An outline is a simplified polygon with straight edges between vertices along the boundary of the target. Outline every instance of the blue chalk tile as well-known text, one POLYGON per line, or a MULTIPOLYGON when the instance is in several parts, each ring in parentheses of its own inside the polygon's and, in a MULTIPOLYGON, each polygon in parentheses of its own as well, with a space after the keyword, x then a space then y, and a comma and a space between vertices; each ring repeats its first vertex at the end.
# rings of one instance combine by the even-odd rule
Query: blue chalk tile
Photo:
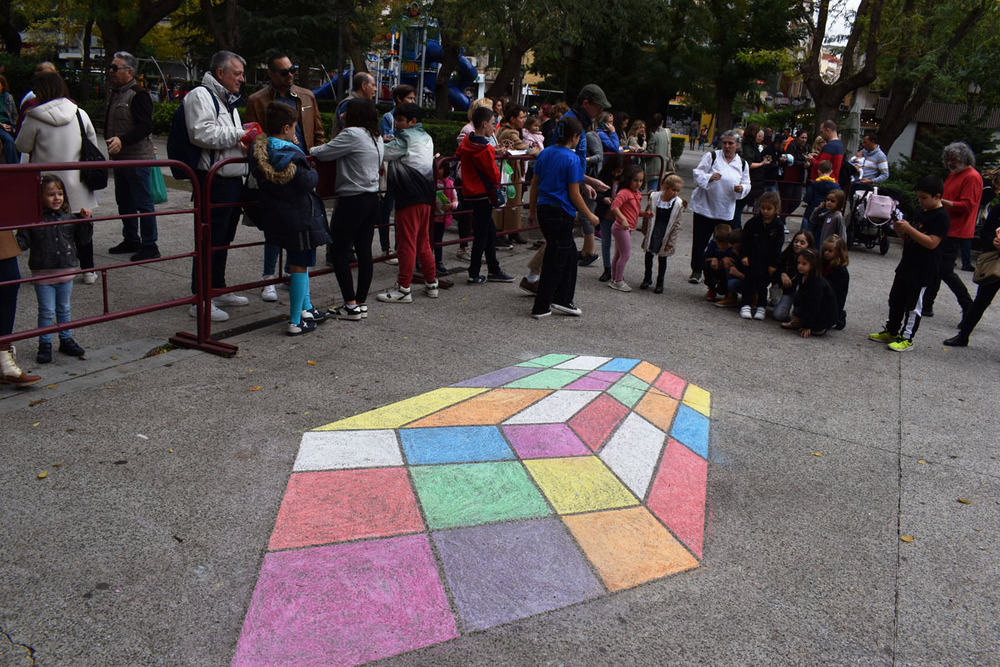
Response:
POLYGON ((408 463, 415 465, 424 464, 459 463, 515 459, 514 455, 496 426, 462 426, 404 429, 399 431, 403 447, 408 463))

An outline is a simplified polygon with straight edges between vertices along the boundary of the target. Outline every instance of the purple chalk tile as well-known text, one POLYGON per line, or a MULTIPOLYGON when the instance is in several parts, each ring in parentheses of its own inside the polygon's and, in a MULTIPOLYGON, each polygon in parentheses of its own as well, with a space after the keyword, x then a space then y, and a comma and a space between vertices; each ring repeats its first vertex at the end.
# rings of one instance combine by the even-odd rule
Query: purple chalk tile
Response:
POLYGON ((451 385, 455 387, 484 388, 490 388, 499 387, 507 383, 538 372, 545 369, 540 368, 526 367, 507 367, 467 380, 451 385))
POLYGON ((231 666, 292 665, 306 666, 355 665, 453 639, 458 633, 426 535, 422 534, 266 554, 231 666))
POLYGON ((587 376, 575 381, 563 388, 569 390, 591 390, 604 391, 610 388, 612 382, 607 382, 597 378, 587 376))
POLYGON ((586 376, 588 377, 604 381, 609 383, 613 383, 620 379, 626 373, 613 371, 593 371, 586 376))
POLYGON ((605 591, 560 519, 552 518, 457 529, 432 533, 465 632, 480 630, 603 595, 605 591))
POLYGON ((508 425, 502 427, 504 433, 510 442, 518 457, 523 459, 590 455, 592 452, 565 423, 558 424, 526 425, 508 425))

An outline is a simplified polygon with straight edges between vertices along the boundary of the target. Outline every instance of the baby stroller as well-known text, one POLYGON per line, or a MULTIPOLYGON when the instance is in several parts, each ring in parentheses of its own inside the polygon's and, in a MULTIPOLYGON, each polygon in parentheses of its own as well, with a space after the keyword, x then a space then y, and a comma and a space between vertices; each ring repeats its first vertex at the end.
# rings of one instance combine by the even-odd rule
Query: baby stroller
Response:
POLYGON ((903 219, 898 207, 899 192, 890 188, 867 190, 855 190, 851 203, 851 221, 848 230, 848 245, 863 244, 868 250, 878 246, 881 255, 887 254, 890 246, 887 223, 903 219), (873 200, 873 197, 882 197, 882 199, 873 200))

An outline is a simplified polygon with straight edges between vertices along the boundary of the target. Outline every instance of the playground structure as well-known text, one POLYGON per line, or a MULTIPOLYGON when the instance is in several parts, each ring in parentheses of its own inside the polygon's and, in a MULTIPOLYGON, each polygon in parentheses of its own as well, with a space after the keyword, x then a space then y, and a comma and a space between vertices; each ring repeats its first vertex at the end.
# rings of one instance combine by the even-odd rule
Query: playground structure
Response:
MULTIPOLYGON (((387 41, 384 49, 366 56, 368 70, 376 79, 376 102, 391 102, 391 89, 401 84, 413 85, 417 94, 417 103, 422 106, 434 98, 437 75, 443 55, 438 24, 435 19, 421 16, 416 10, 411 8, 401 25, 393 27, 392 32, 387 35, 387 41)), ((468 58, 463 53, 459 58, 448 88, 449 105, 456 110, 467 111, 473 98, 480 96, 479 91, 483 84, 480 74, 468 58), (470 88, 474 89, 472 99, 465 91, 470 88)), ((339 74, 332 75, 327 83, 314 91, 317 99, 333 99, 342 79, 349 81, 355 72, 353 66, 339 74)))

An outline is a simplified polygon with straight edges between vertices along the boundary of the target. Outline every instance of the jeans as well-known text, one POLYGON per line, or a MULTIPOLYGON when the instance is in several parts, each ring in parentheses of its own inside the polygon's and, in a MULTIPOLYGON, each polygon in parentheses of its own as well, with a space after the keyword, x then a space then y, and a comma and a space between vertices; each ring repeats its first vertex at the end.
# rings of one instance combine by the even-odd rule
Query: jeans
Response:
POLYGON ((472 199, 466 199, 466 203, 472 207, 473 231, 474 236, 468 276, 472 278, 479 277, 484 253, 489 274, 501 273, 501 269, 496 254, 496 229, 492 215, 492 207, 487 197, 472 199))
MULTIPOLYGON (((20 284, 14 284, 0 287, 0 335, 12 334, 15 320, 18 293, 20 284)), ((20 279, 20 275, 17 258, 13 257, 0 260, 0 283, 20 279)))
POLYGON ((794 293, 782 295, 775 306, 773 312, 774 319, 780 322, 785 322, 789 321, 791 314, 794 298, 794 293))
POLYGON ((963 270, 968 267, 972 267, 971 258, 972 238, 967 239, 962 239, 960 245, 961 260, 962 264, 961 265, 963 270))
POLYGON ((578 270, 577 249, 574 237, 574 218, 558 206, 538 206, 538 223, 546 241, 543 263, 532 313, 547 313, 552 303, 567 306, 573 303, 578 270))
POLYGON ((6 164, 17 164, 20 160, 19 154, 16 149, 15 145, 15 141, 12 135, 4 129, 0 128, 0 142, 2 142, 3 157, 6 164))
MULTIPOLYGON (((237 206, 226 206, 211 209, 210 227, 211 245, 215 248, 229 246, 235 237, 238 226, 241 208, 237 206)), ((212 203, 233 203, 241 201, 243 182, 240 177, 214 177, 209 198, 212 203)), ((212 250, 211 257, 210 280, 212 289, 226 287, 225 275, 228 256, 228 249, 212 250)), ((192 294, 197 292, 195 273, 198 267, 194 266, 192 272, 192 294)), ((204 173, 199 173, 200 180, 204 183, 204 173)), ((81 267, 84 260, 81 256, 81 267)))
MULTIPOLYGON (((115 196, 119 214, 126 215, 141 213, 154 213, 155 209, 150 187, 150 168, 146 167, 114 169, 115 196)), ((123 219, 123 235, 126 242, 141 244, 147 246, 155 246, 157 242, 157 224, 155 216, 123 219)))
POLYGON ((379 198, 377 192, 340 196, 331 227, 331 246, 334 253, 333 260, 336 277, 345 302, 365 303, 370 289, 373 273, 372 250, 372 242, 379 213, 379 198), (350 252, 353 247, 357 261, 357 285, 355 289, 350 266, 350 252))
POLYGON ((962 239, 949 236, 943 239, 939 244, 940 252, 940 262, 938 276, 927 288, 923 296, 923 305, 922 312, 932 311, 933 307, 941 282, 945 282, 955 295, 963 312, 967 311, 971 306, 973 301, 962 279, 955 272, 955 265, 960 253, 960 246, 962 239))
MULTIPOLYGON (((71 321, 70 308, 70 298, 72 290, 73 281, 69 280, 55 285, 34 284, 38 302, 38 309, 37 326, 41 328, 51 325, 54 317, 59 324, 71 321)), ((59 336, 62 340, 71 338, 71 330, 67 329, 59 332, 59 336)), ((39 337, 40 343, 51 343, 51 334, 44 334, 39 337)))

